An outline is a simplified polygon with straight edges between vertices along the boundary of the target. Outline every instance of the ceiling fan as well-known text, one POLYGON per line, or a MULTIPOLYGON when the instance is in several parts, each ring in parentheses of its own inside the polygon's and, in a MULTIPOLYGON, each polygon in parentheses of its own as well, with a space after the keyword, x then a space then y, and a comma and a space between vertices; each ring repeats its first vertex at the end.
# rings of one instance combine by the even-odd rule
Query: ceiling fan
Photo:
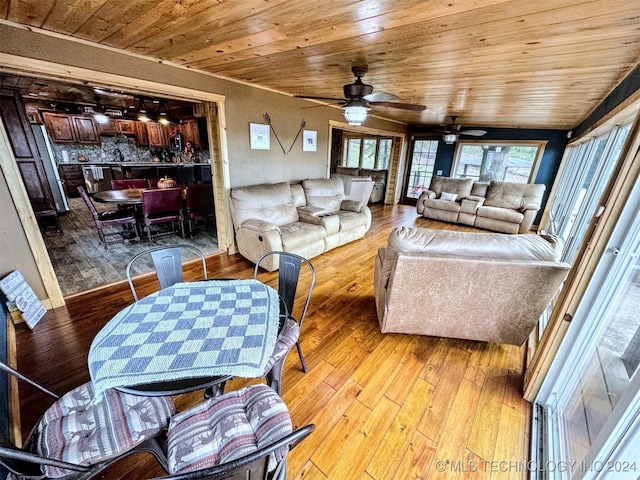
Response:
POLYGON ((411 104, 398 102, 399 98, 397 96, 385 92, 373 93, 373 86, 363 83, 361 79, 368 71, 368 67, 364 66, 353 66, 351 70, 356 77, 356 81, 351 84, 347 84, 343 86, 344 98, 295 95, 299 98, 334 101, 343 108, 345 118, 350 125, 361 125, 366 118, 368 112, 371 108, 380 107, 387 107, 415 111, 422 111, 426 109, 425 105, 411 104))
POLYGON ((487 132, 484 130, 462 130, 462 126, 456 123, 457 116, 450 116, 452 122, 448 125, 445 125, 443 130, 436 130, 436 132, 443 134, 442 139, 447 144, 451 144, 455 143, 458 139, 460 135, 479 136, 484 136, 487 132))

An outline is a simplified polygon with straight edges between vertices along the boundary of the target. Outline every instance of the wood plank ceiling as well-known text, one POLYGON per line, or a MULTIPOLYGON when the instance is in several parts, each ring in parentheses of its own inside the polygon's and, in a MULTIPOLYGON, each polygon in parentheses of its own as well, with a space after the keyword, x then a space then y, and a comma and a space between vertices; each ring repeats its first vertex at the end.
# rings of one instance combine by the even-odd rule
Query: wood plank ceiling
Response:
POLYGON ((375 115, 412 124, 444 124, 450 115, 459 115, 458 122, 464 125, 572 129, 640 62, 640 11, 637 0, 447 0, 241 0, 0 0, 0 18, 209 72, 227 78, 248 82, 292 95, 342 97, 342 85, 353 82, 352 65, 369 65, 363 81, 374 86, 374 93, 384 91, 398 96, 402 102, 427 105, 425 112, 410 112, 394 108, 377 108, 375 115))

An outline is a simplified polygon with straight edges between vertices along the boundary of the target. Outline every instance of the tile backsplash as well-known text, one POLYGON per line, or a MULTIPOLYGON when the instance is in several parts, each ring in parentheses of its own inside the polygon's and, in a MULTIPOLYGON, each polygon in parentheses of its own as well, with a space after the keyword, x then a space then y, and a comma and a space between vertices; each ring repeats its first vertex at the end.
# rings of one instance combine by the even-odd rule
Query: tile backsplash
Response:
MULTIPOLYGON (((181 154, 179 150, 167 148, 163 149, 157 149, 152 147, 138 147, 134 138, 128 138, 102 137, 101 145, 63 144, 51 143, 55 158, 58 163, 71 162, 77 162, 79 156, 84 156, 89 163, 138 162, 153 162, 153 156, 163 150, 170 156, 181 154)), ((195 153, 197 158, 194 163, 210 163, 210 156, 208 151, 203 150, 195 153)))

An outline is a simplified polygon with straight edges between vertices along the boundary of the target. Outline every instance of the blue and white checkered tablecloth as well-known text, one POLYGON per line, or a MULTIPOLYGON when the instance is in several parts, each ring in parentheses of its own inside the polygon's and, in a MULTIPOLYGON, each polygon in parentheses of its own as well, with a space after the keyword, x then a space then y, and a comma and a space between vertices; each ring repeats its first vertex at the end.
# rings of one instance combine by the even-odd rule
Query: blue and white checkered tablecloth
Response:
POLYGON ((88 366, 98 400, 106 389, 181 379, 222 375, 245 377, 260 377, 275 346, 279 322, 279 296, 273 288, 255 280, 228 280, 179 283, 148 296, 119 312, 95 337, 89 350, 88 366))

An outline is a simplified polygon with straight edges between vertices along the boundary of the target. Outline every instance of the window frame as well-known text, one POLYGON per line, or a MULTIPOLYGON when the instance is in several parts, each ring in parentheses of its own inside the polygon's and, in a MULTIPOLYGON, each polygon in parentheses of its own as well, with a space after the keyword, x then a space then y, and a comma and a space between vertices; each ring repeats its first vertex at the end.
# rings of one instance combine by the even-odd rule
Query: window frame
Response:
POLYGON ((343 138, 343 154, 341 160, 341 166, 352 168, 361 168, 377 170, 389 170, 393 153, 394 143, 394 137, 363 134, 344 133, 343 138), (373 168, 365 166, 363 166, 364 156, 364 144, 366 140, 375 140, 376 142, 374 164, 373 168), (353 165, 347 165, 347 163, 349 152, 349 143, 352 141, 359 141, 359 156, 357 166, 353 165), (389 141, 391 142, 386 161, 386 166, 381 167, 381 157, 380 159, 381 145, 382 141, 389 141))
MULTIPOLYGON (((537 148, 537 152, 526 183, 534 183, 536 177, 543 157, 546 146, 548 142, 547 140, 458 140, 455 148, 451 170, 451 178, 462 178, 456 176, 457 169, 460 161, 460 156, 464 146, 498 146, 502 147, 507 146, 529 146, 537 148)), ((471 179, 476 177, 467 177, 471 179)))

